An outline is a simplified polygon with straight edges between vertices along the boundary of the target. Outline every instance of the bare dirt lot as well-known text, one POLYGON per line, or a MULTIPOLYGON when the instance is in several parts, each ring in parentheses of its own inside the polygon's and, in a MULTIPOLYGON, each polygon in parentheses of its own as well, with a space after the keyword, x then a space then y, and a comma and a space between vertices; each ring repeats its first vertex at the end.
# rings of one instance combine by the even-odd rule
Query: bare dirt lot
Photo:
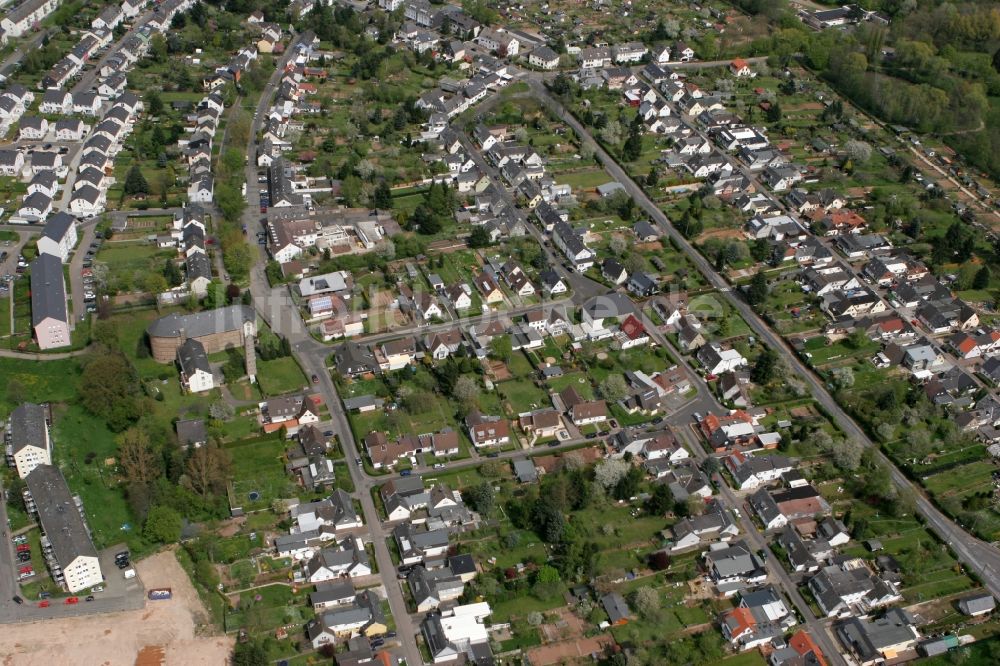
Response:
POLYGON ((148 601, 143 610, 53 620, 10 626, 0 633, 1 666, 41 665, 79 666, 137 666, 202 665, 223 666, 227 664, 233 641, 225 636, 198 636, 198 629, 204 624, 207 614, 188 578, 172 552, 164 552, 137 563, 135 567, 147 588, 171 587, 174 597, 166 601, 148 601))

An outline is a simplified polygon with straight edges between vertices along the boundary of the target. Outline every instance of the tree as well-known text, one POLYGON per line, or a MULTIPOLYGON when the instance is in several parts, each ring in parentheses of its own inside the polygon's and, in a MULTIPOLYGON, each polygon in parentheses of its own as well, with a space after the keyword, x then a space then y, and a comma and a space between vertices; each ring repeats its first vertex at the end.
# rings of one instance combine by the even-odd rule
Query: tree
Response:
POLYGON ((632 602, 639 614, 643 617, 648 619, 656 616, 661 606, 661 601, 659 593, 651 587, 647 586, 641 586, 633 594, 632 602))
POLYGON ((134 427, 127 430, 117 437, 116 442, 118 446, 118 457, 125 476, 131 483, 150 484, 161 475, 162 471, 159 459, 152 447, 148 434, 142 429, 134 427))
POLYGON ((468 241, 468 246, 471 248, 483 248, 491 245, 491 239, 489 233, 484 225, 477 225, 471 232, 468 241))
POLYGON ((194 449, 184 469, 193 489, 204 497, 224 491, 226 483, 229 479, 231 468, 231 459, 227 452, 214 444, 208 444, 194 449))
POLYGON ((145 95, 145 102, 147 106, 149 114, 152 116, 158 116, 163 112, 164 106, 162 99, 158 91, 154 89, 146 92, 145 95))
POLYGON ((617 235, 613 235, 608 243, 608 249, 614 254, 620 256, 624 254, 629 247, 629 243, 623 236, 617 235))
POLYGON ((628 387, 622 375, 618 374, 611 374, 600 383, 599 388, 601 394, 608 402, 616 402, 624 398, 628 393, 628 387))
POLYGON ((230 239, 223 239, 223 262, 226 270, 231 276, 243 277, 247 276, 254 259, 250 246, 238 234, 230 239))
POLYGON ((87 411, 105 420, 112 432, 122 432, 141 414, 139 381, 134 368, 125 356, 117 351, 106 350, 88 357, 83 363, 80 382, 81 403, 87 411))
POLYGON ((170 285, 162 273, 154 272, 148 272, 143 275, 142 282, 142 287, 145 292, 149 294, 159 294, 167 290, 170 285))
POLYGON ((243 643, 237 642, 234 649, 232 662, 233 666, 267 666, 271 663, 266 649, 260 642, 254 641, 250 641, 243 643))
POLYGON ((662 515, 671 510, 674 504, 672 493, 668 485, 664 484, 657 484, 654 488, 650 496, 645 505, 645 509, 652 515, 662 515))
POLYGON ((461 375, 455 382, 453 389, 452 394, 461 404, 466 411, 470 411, 478 407, 478 403, 480 395, 480 389, 478 381, 473 377, 469 375, 461 375))
POLYGON ((605 490, 609 490, 615 487, 627 474, 631 466, 622 459, 610 458, 602 461, 595 466, 594 471, 594 478, 605 490))
POLYGON ((97 320, 93 325, 91 333, 91 337, 93 342, 101 345, 110 350, 116 349, 119 342, 118 329, 118 325, 108 320, 97 320))
POLYGON ((492 484, 488 482, 484 482, 463 490, 463 496, 472 508, 481 514, 486 515, 491 514, 495 506, 495 492, 492 484))
POLYGON ((853 386, 855 382, 855 378, 853 370, 849 367, 845 366, 845 367, 836 368, 831 371, 831 377, 834 385, 839 388, 849 388, 853 386))
POLYGON ((541 612, 533 611, 527 615, 526 620, 530 626, 536 627, 542 624, 544 617, 541 612))
POLYGON ((145 537, 156 543, 169 543, 176 542, 180 537, 182 525, 181 515, 175 510, 167 506, 158 505, 151 508, 147 516, 143 531, 145 537))
POLYGON ((854 471, 858 469, 860 465, 864 451, 863 445, 856 439, 852 438, 848 438, 836 445, 832 452, 834 464, 839 468, 845 471, 854 471))
POLYGON ((169 286, 174 287, 181 285, 183 282, 183 277, 178 266, 173 259, 169 258, 165 260, 163 271, 163 275, 169 286))
POLYGON ((770 103, 766 110, 765 115, 766 120, 771 123, 779 123, 782 118, 782 110, 779 103, 775 101, 770 103))
POLYGON ((746 292, 746 297, 749 304, 756 306, 764 303, 767 298, 769 291, 767 279, 762 270, 758 271, 751 280, 746 292))
POLYGON ((857 140, 849 140, 844 145, 845 154, 856 164, 864 164, 870 160, 872 153, 872 146, 866 142, 857 140))
POLYGON ((622 156, 625 161, 633 162, 639 159, 642 153, 643 148, 641 131, 631 131, 622 149, 622 156))
POLYGON ((493 338, 490 343, 490 352, 493 357, 506 363, 510 360, 512 353, 512 344, 509 335, 501 335, 493 338))
POLYGON ((972 284, 972 288, 979 290, 985 289, 989 286, 991 278, 991 273, 989 268, 987 265, 983 265, 975 274, 972 284))
POLYGON ((138 165, 133 165, 128 172, 125 181, 124 188, 125 194, 130 196, 141 195, 145 195, 150 193, 150 188, 149 184, 138 165))
POLYGON ((771 348, 765 347, 758 356, 751 371, 750 375, 752 381, 759 385, 765 385, 774 379, 778 369, 778 356, 771 348))

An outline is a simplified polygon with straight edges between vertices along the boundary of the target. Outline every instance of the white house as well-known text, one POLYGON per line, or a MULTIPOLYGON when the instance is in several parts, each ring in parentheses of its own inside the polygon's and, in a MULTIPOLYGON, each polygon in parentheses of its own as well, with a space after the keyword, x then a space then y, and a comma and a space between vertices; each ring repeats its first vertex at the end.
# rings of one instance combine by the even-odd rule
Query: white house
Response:
POLYGON ((730 371, 746 366, 748 362, 737 350, 731 349, 724 349, 717 343, 714 342, 700 347, 697 353, 697 357, 706 369, 707 373, 717 375, 723 372, 730 371))
POLYGON ((177 350, 177 361, 180 368, 182 387, 190 393, 198 393, 212 390, 215 386, 213 375, 204 345, 193 337, 183 343, 177 350))
POLYGON ((7 176, 17 176, 24 167, 24 154, 17 150, 0 150, 0 174, 7 176))
POLYGON ((529 64, 540 69, 551 70, 559 66, 559 55, 546 45, 533 50, 528 57, 529 64))
POLYGON ((48 428, 46 408, 33 403, 22 403, 11 414, 7 431, 7 435, 18 476, 23 479, 40 464, 51 465, 51 441, 48 428))
POLYGON ((212 174, 205 174, 191 180, 187 190, 188 198, 191 203, 211 203, 213 199, 214 184, 212 174))
POLYGON ((77 222, 73 217, 64 212, 59 212, 48 219, 37 243, 38 251, 42 253, 51 254, 58 257, 62 263, 66 263, 70 253, 78 241, 77 222))

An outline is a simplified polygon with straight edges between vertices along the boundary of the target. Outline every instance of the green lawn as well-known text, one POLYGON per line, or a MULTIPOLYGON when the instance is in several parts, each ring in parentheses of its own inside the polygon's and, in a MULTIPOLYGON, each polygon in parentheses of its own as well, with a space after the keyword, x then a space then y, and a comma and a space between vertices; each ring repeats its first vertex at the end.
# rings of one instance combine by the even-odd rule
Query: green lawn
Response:
POLYGON ((570 185, 575 190, 593 190, 600 185, 613 181, 613 179, 603 170, 596 167, 592 169, 586 169, 569 173, 562 173, 558 175, 556 179, 558 183, 570 185))
POLYGON ((593 399, 594 395, 594 390, 588 377, 583 372, 571 372, 558 377, 547 380, 548 385, 550 386, 553 392, 559 392, 569 386, 573 386, 580 395, 585 399, 593 399))
POLYGON ((78 360, 74 359, 39 361, 0 357, 0 374, 6 390, 0 394, 0 414, 4 419, 21 401, 42 402, 65 402, 75 399, 77 382, 80 373, 78 360))
POLYGON ((96 547, 102 548, 126 539, 133 550, 140 550, 143 546, 122 487, 126 480, 122 478, 116 462, 117 448, 114 435, 100 419, 91 415, 80 406, 70 405, 65 411, 55 415, 54 442, 55 461, 63 471, 71 490, 80 495, 96 547))
POLYGON ((258 371, 257 376, 260 387, 265 396, 276 396, 301 390, 308 385, 308 380, 295 359, 290 356, 266 361, 258 360, 258 371))
POLYGON ((227 631, 234 631, 245 627, 250 634, 258 634, 270 632, 280 626, 291 624, 302 625, 314 616, 312 609, 308 604, 308 592, 304 589, 296 590, 284 584, 273 584, 240 594, 234 610, 227 611, 226 618, 227 631))
POLYGON ((284 452, 287 444, 276 435, 271 435, 258 438, 227 444, 225 448, 231 456, 233 467, 233 491, 235 502, 246 511, 268 508, 274 499, 291 497, 295 496, 295 487, 285 470, 284 452), (251 492, 259 492, 259 497, 256 501, 248 498, 251 492))
POLYGON ((517 379, 499 384, 497 390, 510 403, 515 414, 551 406, 551 402, 548 393, 539 388, 529 379, 517 379))

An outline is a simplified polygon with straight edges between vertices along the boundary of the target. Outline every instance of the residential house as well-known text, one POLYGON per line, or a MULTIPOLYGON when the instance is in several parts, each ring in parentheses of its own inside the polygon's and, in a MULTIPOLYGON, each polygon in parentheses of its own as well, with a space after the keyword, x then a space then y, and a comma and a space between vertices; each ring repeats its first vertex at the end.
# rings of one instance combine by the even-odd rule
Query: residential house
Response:
POLYGON ((470 439, 476 448, 488 446, 500 446, 510 442, 509 425, 507 421, 501 417, 483 415, 478 410, 474 410, 466 416, 465 423, 470 439))
POLYGON ((748 586, 761 583, 766 580, 767 574, 763 562, 744 541, 735 541, 708 551, 703 556, 709 576, 716 586, 720 594, 729 597, 748 586))
POLYGON ((748 362, 736 349, 723 349, 719 343, 714 342, 700 347, 695 356, 703 366, 708 374, 715 375, 728 371, 733 371, 746 366, 748 362))
POLYGON ((47 220, 41 235, 37 241, 37 245, 39 253, 49 254, 58 257, 62 263, 67 263, 70 254, 78 241, 77 226, 76 220, 71 216, 60 211, 47 220))

